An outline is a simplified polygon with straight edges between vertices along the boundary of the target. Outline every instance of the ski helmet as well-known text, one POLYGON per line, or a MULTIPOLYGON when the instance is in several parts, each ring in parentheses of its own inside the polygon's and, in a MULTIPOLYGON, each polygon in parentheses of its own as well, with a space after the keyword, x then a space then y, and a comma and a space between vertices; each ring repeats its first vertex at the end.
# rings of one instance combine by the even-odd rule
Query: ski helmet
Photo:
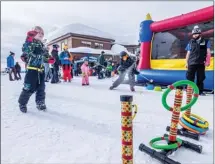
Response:
POLYGON ((192 29, 192 34, 201 34, 201 28, 200 30, 199 26, 194 26, 193 31, 192 29))
POLYGON ((101 54, 104 54, 106 52, 102 51, 101 50, 101 54))
POLYGON ((128 55, 125 51, 121 51, 120 54, 120 56, 121 58, 127 55, 128 55))

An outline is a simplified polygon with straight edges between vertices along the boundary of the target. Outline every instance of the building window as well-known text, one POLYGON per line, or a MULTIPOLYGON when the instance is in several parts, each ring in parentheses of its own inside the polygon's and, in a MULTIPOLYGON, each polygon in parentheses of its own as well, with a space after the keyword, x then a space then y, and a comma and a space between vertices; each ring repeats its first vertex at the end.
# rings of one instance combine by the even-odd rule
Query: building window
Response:
POLYGON ((68 45, 68 39, 65 39, 64 42, 64 44, 68 45))
POLYGON ((95 49, 103 49, 103 44, 99 43, 95 43, 95 49))
MULTIPOLYGON (((152 59, 185 59, 187 51, 185 50, 187 45, 192 37, 192 30, 195 25, 191 25, 180 29, 177 29, 164 32, 155 33, 154 38, 152 45, 152 59)), ((211 46, 212 56, 214 56, 213 50, 214 46, 213 43, 214 39, 213 32, 214 25, 213 27, 214 22, 212 21, 210 22, 202 23, 198 24, 198 25, 202 31, 202 37, 205 39, 209 39, 211 43, 211 46)))
POLYGON ((91 47, 91 42, 83 41, 81 41, 82 46, 87 47, 91 47))
POLYGON ((64 42, 61 42, 61 50, 62 52, 65 44, 64 42))

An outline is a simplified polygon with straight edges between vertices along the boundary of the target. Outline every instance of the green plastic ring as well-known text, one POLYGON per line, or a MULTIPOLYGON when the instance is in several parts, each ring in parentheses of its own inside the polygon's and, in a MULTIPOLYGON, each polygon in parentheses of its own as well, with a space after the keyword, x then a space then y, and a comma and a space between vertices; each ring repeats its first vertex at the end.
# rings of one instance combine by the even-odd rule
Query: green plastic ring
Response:
POLYGON ((181 111, 184 111, 190 108, 195 104, 198 98, 199 92, 199 90, 197 86, 194 82, 187 80, 182 80, 177 82, 176 82, 169 86, 165 91, 162 96, 162 103, 165 109, 170 110, 171 110, 171 108, 167 103, 166 98, 167 100, 167 95, 171 92, 172 88, 170 87, 174 87, 175 88, 182 85, 189 85, 193 88, 194 92, 194 95, 192 99, 189 104, 187 104, 183 107, 181 107, 181 111))
POLYGON ((181 146, 182 142, 182 140, 178 138, 176 138, 176 140, 177 142, 172 144, 164 145, 160 145, 154 144, 158 141, 164 140, 168 141, 168 137, 158 137, 153 139, 152 139, 149 144, 150 144, 150 146, 156 149, 169 150, 177 148, 181 146))

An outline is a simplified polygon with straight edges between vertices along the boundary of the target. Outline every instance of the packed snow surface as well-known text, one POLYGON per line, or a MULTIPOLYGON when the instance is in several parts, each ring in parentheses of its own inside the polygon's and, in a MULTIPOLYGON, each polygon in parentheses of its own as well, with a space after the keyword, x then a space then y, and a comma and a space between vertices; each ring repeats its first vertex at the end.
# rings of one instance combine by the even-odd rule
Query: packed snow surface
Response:
MULTIPOLYGON (((107 90, 112 83, 112 79, 97 80, 96 78, 90 76, 90 86, 85 87, 81 86, 81 79, 76 77, 71 83, 66 83, 54 84, 46 83, 46 103, 48 107, 47 113, 36 110, 34 99, 35 95, 32 96, 28 105, 28 113, 24 114, 19 111, 18 104, 18 99, 23 85, 23 81, 19 81, 9 82, 8 75, 1 75, 1 154, 1 163, 68 163, 117 164, 121 163, 121 112, 120 95, 133 95, 133 103, 138 105, 138 112, 133 122, 134 136, 133 135, 134 153, 134 163, 139 164, 159 164, 160 162, 152 158, 148 155, 138 150, 140 143, 148 144, 152 138, 162 136, 165 132, 166 126, 170 124, 171 113, 164 108, 161 103, 162 92, 150 91, 146 90, 142 87, 136 87, 136 93, 131 93, 128 85, 121 85, 115 90, 107 90)), ((205 136, 201 136, 200 141, 196 141, 188 138, 180 137, 181 138, 203 146, 203 150, 202 155, 187 149, 181 148, 170 157, 174 160, 186 164, 198 163, 199 164, 212 164, 213 160, 213 96, 209 95, 204 97, 200 97, 192 109, 193 113, 201 116, 207 120, 210 124, 210 128, 205 136)), ((168 97, 168 103, 172 106, 174 99, 174 91, 168 97)))

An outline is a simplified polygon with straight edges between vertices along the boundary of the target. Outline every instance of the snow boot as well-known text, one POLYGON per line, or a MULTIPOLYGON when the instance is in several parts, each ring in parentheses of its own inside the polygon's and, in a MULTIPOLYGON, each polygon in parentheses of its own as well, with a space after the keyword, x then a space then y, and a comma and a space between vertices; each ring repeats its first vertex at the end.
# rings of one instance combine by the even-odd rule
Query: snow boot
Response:
POLYGON ((113 90, 115 88, 112 86, 108 89, 113 90))
POLYGON ((25 105, 19 104, 20 111, 24 113, 27 113, 27 106, 25 105))
POLYGON ((47 108, 44 101, 40 101, 36 102, 37 109, 40 110, 41 110, 45 111, 47 108))
POLYGON ((130 86, 130 90, 133 92, 135 92, 135 90, 133 86, 130 86))

